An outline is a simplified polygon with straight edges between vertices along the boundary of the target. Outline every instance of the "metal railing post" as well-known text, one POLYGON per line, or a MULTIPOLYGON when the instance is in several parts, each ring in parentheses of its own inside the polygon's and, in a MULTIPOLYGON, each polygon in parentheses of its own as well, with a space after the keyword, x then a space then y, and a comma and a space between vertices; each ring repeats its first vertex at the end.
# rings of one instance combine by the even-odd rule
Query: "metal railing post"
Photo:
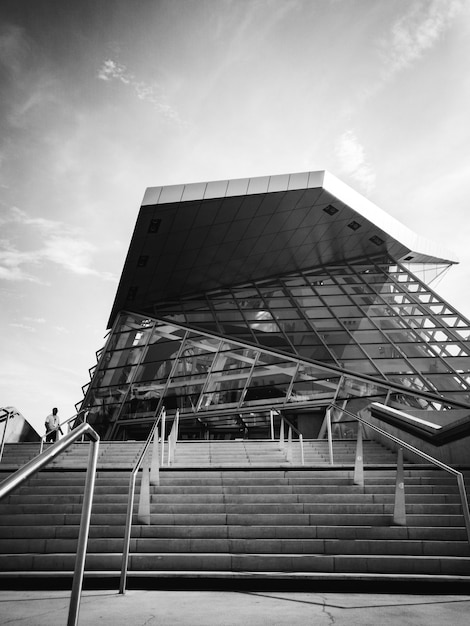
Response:
POLYGON ((466 526, 467 536, 470 544, 470 515, 468 502, 464 480, 463 475, 460 471, 457 475, 457 481, 461 500, 462 506, 465 525, 466 526))
POLYGON ((92 440, 90 448, 82 508, 75 566, 73 578, 67 626, 76 626, 78 622, 79 608, 82 588, 89 531, 93 496, 94 492, 99 445, 99 439, 97 440, 92 440))
POLYGON ((179 408, 176 411, 176 418, 175 416, 176 422, 176 426, 174 439, 173 450, 173 463, 175 459, 176 449, 176 445, 178 441, 179 435, 180 412, 179 408))
POLYGON ((0 484, 0 500, 36 473, 70 446, 77 439, 86 434, 93 442, 89 455, 83 504, 73 579, 67 626, 77 626, 79 607, 82 587, 90 521, 100 437, 88 423, 83 423, 60 440, 56 442, 46 450, 31 460, 0 484))
POLYGON ((274 411, 272 410, 270 410, 270 422, 271 436, 271 440, 274 440, 274 411))
MULTIPOLYGON (((303 437, 299 430, 290 423, 282 414, 278 413, 280 417, 279 449, 282 450, 286 449, 285 432, 286 425, 288 429, 287 440, 286 461, 291 462, 293 457, 293 433, 295 432, 298 436, 299 440, 301 464, 304 465, 304 456, 303 437)), ((276 414, 276 411, 272 411, 272 414, 276 414)))
POLYGON ((174 427, 175 423, 174 421, 168 437, 167 444, 167 466, 170 466, 172 461, 173 451, 173 447, 174 427))
POLYGON ((279 446, 282 451, 284 448, 284 419, 281 415, 280 429, 279 442, 279 446))
POLYGON ((289 424, 288 430, 287 449, 286 459, 288 462, 292 462, 292 428, 289 424))
MULTIPOLYGON (((164 407, 162 407, 158 416, 155 420, 146 442, 135 465, 130 475, 126 517, 126 521, 121 564, 121 569, 119 589, 120 594, 125 594, 129 559, 129 553, 134 505, 135 485, 137 473, 139 470, 149 449, 153 436, 154 438, 154 447, 157 446, 154 451, 158 462, 159 457, 158 452, 158 427, 164 413, 164 407)), ((151 473, 148 468, 143 470, 141 490, 145 488, 145 481, 151 473)), ((148 493, 147 497, 148 505, 148 518, 150 523, 150 486, 148 486, 148 493)), ((152 481, 151 475, 148 482, 152 481)))
POLYGON ((166 411, 164 407, 163 406, 160 427, 161 450, 161 465, 163 468, 164 462, 164 453, 165 443, 166 421, 166 411))
POLYGON ((150 525, 150 467, 149 454, 148 450, 144 457, 142 468, 142 473, 138 511, 138 521, 143 524, 150 525))
POLYGON ((177 439, 178 438, 179 418, 179 409, 177 409, 175 415, 173 423, 168 439, 167 461, 167 465, 170 466, 174 459, 177 439))
POLYGON ((126 517, 126 524, 124 538, 123 553, 119 589, 120 595, 125 593, 126 582, 128 567, 130 542, 132 521, 132 515, 135 491, 136 473, 132 472, 130 477, 129 484, 128 499, 127 508, 128 514, 126 517))
POLYGON ((394 524, 405 526, 406 522, 405 494, 404 485, 403 447, 399 447, 397 455, 397 466, 395 490, 394 508, 393 519, 394 524))
POLYGON ((149 480, 151 485, 160 485, 160 468, 159 445, 158 428, 156 428, 153 437, 153 442, 151 459, 150 472, 149 480))
POLYGON ((364 471, 363 448, 363 439, 362 424, 358 422, 357 429, 357 439, 355 461, 354 478, 353 482, 358 485, 364 487, 364 471))
POLYGON ((327 431, 328 443, 329 458, 330 466, 334 464, 333 450, 332 437, 331 411, 331 410, 330 406, 326 412, 327 431))

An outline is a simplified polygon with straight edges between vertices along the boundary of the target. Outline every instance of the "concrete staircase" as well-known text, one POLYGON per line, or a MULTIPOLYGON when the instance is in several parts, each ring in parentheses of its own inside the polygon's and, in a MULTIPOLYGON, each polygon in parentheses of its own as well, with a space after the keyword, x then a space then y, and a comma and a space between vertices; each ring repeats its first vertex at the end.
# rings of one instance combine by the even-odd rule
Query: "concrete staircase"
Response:
MULTIPOLYGON (((179 578, 221 578, 373 580, 391 577, 395 580, 470 580, 470 552, 454 478, 425 466, 406 465, 407 527, 392 525, 395 475, 393 455, 373 442, 364 442, 364 458, 375 460, 367 468, 364 488, 353 484, 354 442, 335 442, 335 467, 328 466, 323 442, 309 442, 309 462, 303 467, 286 462, 285 454, 269 441, 178 442, 174 466, 160 470, 160 485, 152 487, 151 525, 133 525, 129 569, 130 577, 179 578)), ((88 444, 78 444, 0 504, 0 578, 70 576, 74 565, 88 444)), ((120 567, 130 469, 143 443, 104 442, 101 446, 86 565, 86 577, 117 577, 120 567)), ((0 470, 4 477, 13 469, 14 460, 7 449, 0 470)))
MULTIPOLYGON (((292 460, 288 462, 287 443, 281 449, 279 441, 263 440, 222 440, 194 441, 189 440, 178 442, 172 467, 281 467, 301 464, 301 454, 299 440, 294 440, 292 444, 292 460)), ((308 466, 318 466, 329 465, 328 441, 324 440, 304 440, 304 463, 308 466)), ((396 464, 396 455, 379 443, 370 440, 363 443, 363 454, 367 463, 396 464)), ((335 465, 349 465, 354 464, 356 449, 356 442, 352 440, 339 440, 334 442, 334 459, 335 465)))
MULTIPOLYGON (((131 471, 143 447, 143 442, 132 441, 128 442, 106 442, 100 442, 98 458, 98 468, 122 469, 131 471)), ((40 448, 40 443, 14 443, 5 445, 4 452, 0 465, 0 470, 15 470, 39 454, 40 448)), ((87 467, 89 448, 88 442, 74 444, 47 466, 49 470, 53 468, 65 469, 82 469, 87 467)), ((43 444, 45 449, 53 444, 43 444)))

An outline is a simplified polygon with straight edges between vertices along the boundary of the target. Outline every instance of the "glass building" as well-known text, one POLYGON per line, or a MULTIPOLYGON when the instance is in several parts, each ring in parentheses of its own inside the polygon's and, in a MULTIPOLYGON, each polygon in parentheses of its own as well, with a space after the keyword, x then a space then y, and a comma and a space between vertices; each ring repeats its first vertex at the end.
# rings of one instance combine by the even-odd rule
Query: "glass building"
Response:
POLYGON ((433 281, 456 262, 452 254, 418 236, 327 172, 311 172, 287 175, 146 189, 109 321, 110 330, 104 348, 99 351, 80 408, 88 411, 88 421, 106 439, 144 439, 162 405, 170 417, 179 411, 182 438, 266 438, 271 417, 285 415, 305 437, 317 437, 322 431, 326 408, 335 404, 335 437, 353 437, 355 427, 342 411, 357 412, 375 400, 409 413, 454 415, 470 407, 470 322, 432 290, 433 281))

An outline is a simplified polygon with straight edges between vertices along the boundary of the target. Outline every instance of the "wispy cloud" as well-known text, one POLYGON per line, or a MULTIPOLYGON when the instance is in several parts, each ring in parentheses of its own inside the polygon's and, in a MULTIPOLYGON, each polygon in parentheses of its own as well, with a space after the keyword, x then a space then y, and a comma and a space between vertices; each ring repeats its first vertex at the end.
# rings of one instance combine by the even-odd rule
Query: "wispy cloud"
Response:
POLYGON ((26 268, 37 263, 37 256, 36 252, 23 252, 19 250, 7 239, 2 239, 0 242, 0 280, 17 281, 28 281, 38 283, 44 283, 41 279, 33 274, 26 268))
POLYGON ((133 76, 129 75, 125 66, 118 63, 108 58, 103 64, 98 72, 98 78, 106 81, 114 79, 118 80, 126 84, 131 84, 131 81, 134 80, 133 76))
POLYGON ((31 250, 21 250, 8 239, 0 240, 0 279, 12 281, 28 281, 44 284, 44 280, 39 277, 37 270, 47 262, 53 263, 74 274, 95 276, 105 280, 116 281, 115 276, 108 272, 100 271, 93 267, 93 255, 97 250, 95 246, 84 239, 80 230, 60 222, 43 218, 30 217, 27 213, 17 208, 12 208, 0 221, 4 225, 9 223, 25 228, 29 227, 34 238, 43 241, 41 246, 31 250))
POLYGON ((32 326, 20 323, 10 323, 9 326, 14 328, 18 328, 22 330, 25 330, 32 333, 36 332, 36 328, 32 327, 32 326))
POLYGON ((104 81, 109 81, 116 80, 131 88, 134 92, 138 99, 149 103, 156 109, 159 114, 171 121, 178 124, 183 124, 177 111, 168 103, 162 86, 155 82, 151 83, 140 81, 129 71, 126 66, 111 59, 106 59, 98 71, 97 77, 104 81))
POLYGON ((363 146, 360 144, 353 130, 348 130, 342 134, 337 143, 335 148, 335 152, 339 162, 340 170, 353 179, 359 184, 364 192, 369 193, 375 188, 375 174, 371 165, 367 162, 363 146))
POLYGON ((70 334, 70 330, 62 326, 55 326, 54 329, 57 333, 62 335, 66 334, 70 334))
POLYGON ((28 322, 38 324, 45 324, 46 320, 43 318, 37 318, 26 316, 24 316, 23 319, 28 322))
POLYGON ((384 35, 377 39, 376 46, 380 59, 380 67, 374 82, 357 88, 356 99, 363 104, 385 88, 400 73, 411 68, 424 57, 426 53, 436 46, 461 13, 464 6, 463 0, 411 0, 406 5, 406 10, 393 22, 384 35))
POLYGON ((462 0, 421 0, 410 3, 406 12, 394 22, 387 37, 379 41, 384 64, 384 79, 388 80, 399 72, 409 67, 435 45, 447 30, 462 10, 463 4, 462 0))

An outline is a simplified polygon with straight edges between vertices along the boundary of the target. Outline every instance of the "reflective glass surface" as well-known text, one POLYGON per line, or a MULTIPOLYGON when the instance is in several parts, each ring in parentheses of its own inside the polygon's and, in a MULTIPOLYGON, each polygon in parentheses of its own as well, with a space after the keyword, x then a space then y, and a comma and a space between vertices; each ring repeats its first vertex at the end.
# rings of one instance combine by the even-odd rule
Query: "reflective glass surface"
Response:
POLYGON ((407 269, 393 261, 370 261, 366 263, 335 265, 238 286, 154 306, 148 316, 126 313, 119 316, 94 369, 91 383, 85 390, 84 406, 90 410, 91 419, 106 438, 120 438, 131 423, 150 421, 160 405, 194 414, 244 411, 251 407, 325 406, 334 399, 395 398, 395 403, 433 409, 437 403, 425 397, 417 398, 412 392, 445 395, 448 399, 470 404, 470 367, 470 323, 407 269), (387 382, 403 387, 401 391, 387 388, 387 382), (375 381, 357 380, 358 375, 375 381))

